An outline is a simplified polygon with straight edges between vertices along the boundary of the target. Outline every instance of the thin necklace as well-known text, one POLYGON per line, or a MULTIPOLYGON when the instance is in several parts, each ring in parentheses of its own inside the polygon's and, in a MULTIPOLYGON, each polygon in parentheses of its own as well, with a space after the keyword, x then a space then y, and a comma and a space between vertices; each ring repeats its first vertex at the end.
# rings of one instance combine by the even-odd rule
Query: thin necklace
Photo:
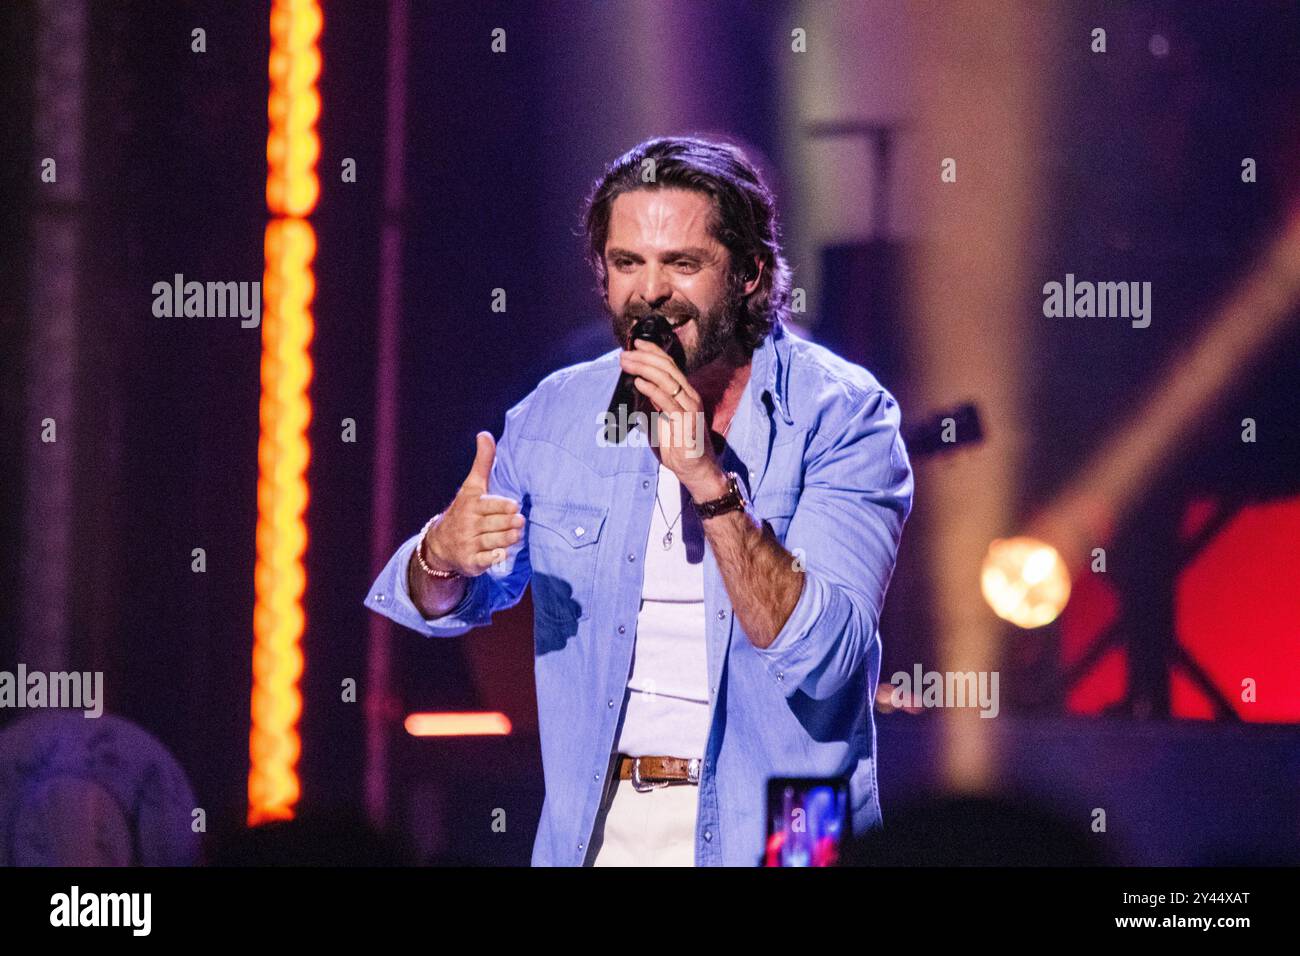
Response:
MULTIPOLYGON (((661 539, 662 546, 664 550, 670 550, 674 539, 673 533, 673 529, 684 511, 684 507, 669 525, 667 531, 661 539)), ((656 502, 665 523, 669 523, 664 511, 656 488, 656 502)), ((734 419, 734 412, 732 417, 729 421, 725 429, 720 433, 724 438, 729 430, 734 419)))

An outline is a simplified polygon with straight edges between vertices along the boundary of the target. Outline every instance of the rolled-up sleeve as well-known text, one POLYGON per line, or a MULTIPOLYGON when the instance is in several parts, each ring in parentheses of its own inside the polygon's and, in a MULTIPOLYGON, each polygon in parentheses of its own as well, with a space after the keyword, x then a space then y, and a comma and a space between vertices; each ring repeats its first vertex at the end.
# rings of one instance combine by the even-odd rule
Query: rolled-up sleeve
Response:
POLYGON ((786 549, 802 556, 804 580, 800 598, 771 645, 756 649, 765 661, 766 668, 788 697, 800 690, 816 700, 830 697, 848 681, 877 641, 880 615, 897 556, 903 526, 911 510, 914 478, 900 431, 901 412, 890 392, 879 389, 850 395, 841 423, 821 429, 809 446, 802 493, 786 534, 786 549))
POLYGON ((491 590, 486 574, 468 580, 462 600, 445 615, 430 619, 424 617, 414 604, 409 592, 407 571, 420 537, 418 532, 401 545, 375 580, 364 603, 366 607, 426 636, 437 637, 457 636, 477 626, 488 623, 491 617, 491 590))
MULTIPOLYGON (((418 532, 400 546, 376 578, 364 602, 366 607, 428 637, 454 637, 490 622, 494 613, 512 607, 518 603, 531 576, 527 545, 528 529, 526 525, 521 541, 507 550, 505 559, 482 574, 468 580, 465 592, 460 602, 445 615, 426 619, 413 602, 409 592, 407 571, 420 538, 418 532)), ((489 477, 488 493, 522 501, 519 455, 519 434, 531 395, 508 411, 489 477)))

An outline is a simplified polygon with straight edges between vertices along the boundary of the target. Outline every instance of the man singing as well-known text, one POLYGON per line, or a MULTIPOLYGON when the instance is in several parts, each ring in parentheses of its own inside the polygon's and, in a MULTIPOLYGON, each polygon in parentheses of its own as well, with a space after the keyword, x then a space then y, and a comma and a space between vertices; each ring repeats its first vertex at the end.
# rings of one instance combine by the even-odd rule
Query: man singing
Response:
POLYGON ((787 331, 790 272, 780 248, 774 197, 739 149, 691 137, 647 140, 614 162, 597 182, 585 208, 588 251, 619 344, 640 318, 657 311, 672 325, 686 358, 684 372, 660 346, 642 341, 552 373, 507 413, 500 442, 480 431, 474 464, 452 503, 399 548, 371 588, 365 606, 427 636, 458 636, 517 603, 531 580, 535 613, 535 670, 546 795, 532 857, 533 865, 757 865, 764 851, 767 778, 849 776, 853 832, 880 824, 873 705, 880 665, 879 619, 914 489, 896 401, 868 371, 787 331), (649 411, 649 434, 605 442, 605 413, 622 371, 631 373, 649 411))

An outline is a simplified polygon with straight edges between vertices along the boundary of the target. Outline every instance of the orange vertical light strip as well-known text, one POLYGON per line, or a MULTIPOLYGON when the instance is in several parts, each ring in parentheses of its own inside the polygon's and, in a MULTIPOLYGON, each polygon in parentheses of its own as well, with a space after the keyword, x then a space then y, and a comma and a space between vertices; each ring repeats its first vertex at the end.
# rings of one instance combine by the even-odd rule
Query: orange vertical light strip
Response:
POLYGON ((274 0, 271 15, 267 204, 271 215, 265 232, 258 490, 248 824, 291 818, 301 789, 296 769, 301 747, 297 726, 303 704, 298 684, 304 664, 301 643, 305 620, 302 603, 306 580, 303 558, 307 541, 305 514, 308 497, 306 472, 310 451, 306 431, 312 414, 307 392, 312 373, 310 350, 313 326, 315 232, 306 218, 314 209, 319 193, 316 165, 320 149, 316 126, 321 104, 316 85, 322 64, 317 43, 324 20, 318 0, 274 0))

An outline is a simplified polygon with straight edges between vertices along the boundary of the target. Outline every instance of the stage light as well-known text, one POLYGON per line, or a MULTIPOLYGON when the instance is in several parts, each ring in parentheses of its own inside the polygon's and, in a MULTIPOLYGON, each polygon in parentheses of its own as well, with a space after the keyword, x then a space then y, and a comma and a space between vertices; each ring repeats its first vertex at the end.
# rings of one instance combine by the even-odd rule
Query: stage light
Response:
POLYGON ((1023 627, 1035 627, 1054 619, 1068 599, 1068 571, 1086 569, 1089 557, 1111 542, 1116 530, 1151 487, 1187 448, 1216 402, 1223 402, 1300 315, 1300 205, 1295 205, 1277 236, 1260 252, 1238 285, 1230 291, 1188 346, 1175 355, 1144 399, 1079 470, 1070 484, 1029 522, 1024 535, 1051 544, 1063 569, 1065 585, 1060 608, 1045 620, 1039 620, 1052 603, 1033 611, 1040 594, 1056 593, 1046 584, 1058 574, 1053 569, 1041 585, 1031 589, 1015 562, 1025 556, 1015 550, 994 560, 995 541, 984 564, 982 593, 996 614, 1023 627), (1024 589, 1028 606, 1019 609, 1018 589, 1024 589))
POLYGON ((291 818, 300 790, 297 767, 301 743, 297 727, 302 708, 299 682, 304 664, 300 642, 306 621, 301 602, 307 580, 303 560, 307 542, 305 514, 309 493, 305 475, 310 453, 306 432, 312 413, 307 391, 312 375, 310 345, 314 332, 313 318, 315 233, 305 217, 313 211, 319 191, 315 167, 321 147, 315 129, 321 102, 315 86, 322 60, 316 44, 324 20, 317 0, 275 0, 271 14, 267 203, 273 217, 266 226, 261 378, 258 498, 248 824, 291 818))
POLYGON ((508 717, 501 712, 449 712, 445 713, 413 713, 407 716, 403 726, 409 735, 418 737, 441 736, 468 736, 507 735, 511 733, 512 725, 508 717))
POLYGON ((998 616, 1023 628, 1035 628, 1048 624, 1060 614, 1068 600, 1070 591, 1070 576, 1062 557, 1050 544, 1029 536, 996 540, 990 545, 984 561, 981 577, 981 588, 984 598, 998 616))

